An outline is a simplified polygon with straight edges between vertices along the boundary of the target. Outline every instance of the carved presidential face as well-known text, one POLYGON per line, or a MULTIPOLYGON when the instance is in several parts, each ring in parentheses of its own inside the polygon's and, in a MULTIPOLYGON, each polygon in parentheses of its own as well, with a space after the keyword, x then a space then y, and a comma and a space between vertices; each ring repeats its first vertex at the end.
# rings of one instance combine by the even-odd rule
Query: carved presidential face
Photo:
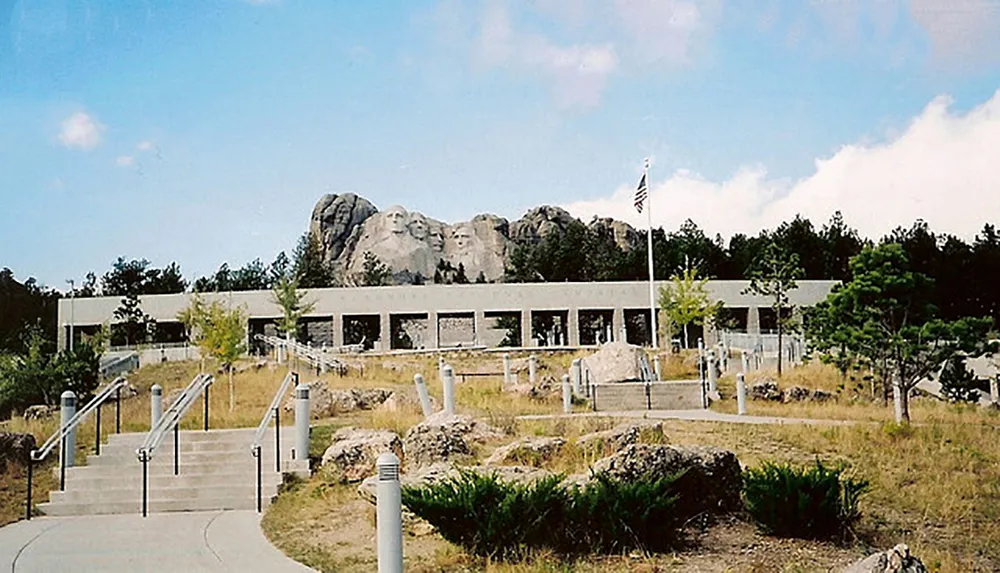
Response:
POLYGON ((426 218, 420 212, 411 214, 408 227, 412 236, 420 240, 425 240, 428 235, 428 226, 426 218))
POLYGON ((443 250, 444 244, 444 233, 441 225, 433 222, 428 222, 427 235, 427 242, 432 249, 439 252, 443 250))
POLYGON ((461 251, 466 249, 471 245, 473 234, 472 236, 472 231, 468 226, 462 225, 455 229, 453 236, 456 245, 461 251))
POLYGON ((385 214, 385 218, 388 230, 394 234, 401 234, 407 232, 408 213, 402 207, 394 206, 388 209, 385 214))

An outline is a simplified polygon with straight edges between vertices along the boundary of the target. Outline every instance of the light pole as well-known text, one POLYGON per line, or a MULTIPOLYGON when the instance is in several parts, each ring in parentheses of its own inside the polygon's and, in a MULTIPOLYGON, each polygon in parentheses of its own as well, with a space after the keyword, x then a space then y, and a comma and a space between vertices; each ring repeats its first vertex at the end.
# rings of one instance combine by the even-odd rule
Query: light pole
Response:
POLYGON ((74 334, 75 312, 75 308, 74 304, 75 298, 75 292, 74 279, 68 279, 67 281, 71 287, 70 296, 71 301, 70 310, 69 339, 68 347, 71 353, 74 347, 74 334))

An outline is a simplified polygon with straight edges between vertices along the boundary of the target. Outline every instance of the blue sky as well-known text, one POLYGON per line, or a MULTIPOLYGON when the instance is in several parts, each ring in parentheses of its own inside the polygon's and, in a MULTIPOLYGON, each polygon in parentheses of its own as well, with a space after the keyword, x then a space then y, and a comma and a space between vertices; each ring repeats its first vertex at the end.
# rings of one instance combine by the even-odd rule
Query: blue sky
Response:
POLYGON ((560 204, 583 219, 599 213, 643 225, 629 198, 646 155, 653 160, 653 223, 673 228, 689 216, 712 233, 752 232, 800 212, 821 223, 837 208, 864 233, 876 235, 922 216, 935 228, 970 237, 986 222, 1000 223, 1000 3, 996 0, 871 0, 738 2, 734 0, 428 0, 407 2, 192 0, 0 0, 0 265, 57 287, 92 270, 102 273, 117 256, 148 258, 160 266, 176 260, 188 276, 205 275, 226 260, 233 266, 292 247, 307 225, 312 206, 323 193, 358 192, 382 209, 396 203, 450 222, 489 211, 514 220, 535 204, 560 204))

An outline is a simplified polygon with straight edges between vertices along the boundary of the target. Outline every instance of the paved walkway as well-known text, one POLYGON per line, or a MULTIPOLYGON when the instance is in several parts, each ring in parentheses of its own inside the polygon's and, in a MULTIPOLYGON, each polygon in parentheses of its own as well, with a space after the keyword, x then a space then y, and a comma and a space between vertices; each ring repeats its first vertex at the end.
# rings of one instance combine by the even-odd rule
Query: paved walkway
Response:
POLYGON ((0 571, 43 573, 71 571, 75 573, 94 572, 222 572, 300 573, 312 570, 287 558, 269 543, 259 527, 259 516, 253 511, 213 511, 152 514, 145 519, 138 515, 112 515, 69 517, 42 517, 9 525, 0 529, 0 571))
POLYGON ((584 418, 591 417, 665 419, 750 424, 780 425, 785 424, 835 425, 854 425, 854 421, 826 419, 810 419, 764 416, 754 416, 723 413, 710 410, 694 409, 696 410, 653 410, 584 412, 569 414, 543 415, 523 415, 516 418, 523 420, 543 420, 565 418, 584 418))

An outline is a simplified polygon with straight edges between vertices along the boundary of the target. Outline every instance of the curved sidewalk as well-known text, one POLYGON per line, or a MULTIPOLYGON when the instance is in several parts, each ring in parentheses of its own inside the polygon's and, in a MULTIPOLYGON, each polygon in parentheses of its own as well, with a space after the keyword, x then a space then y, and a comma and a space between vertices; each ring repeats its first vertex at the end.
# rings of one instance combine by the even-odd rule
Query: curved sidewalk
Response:
POLYGON ((540 420, 566 418, 585 418, 590 417, 655 419, 674 420, 683 420, 748 424, 772 424, 776 425, 789 424, 830 425, 838 426, 843 425, 854 425, 856 421, 846 420, 790 418, 770 416, 757 416, 722 413, 711 410, 697 409, 689 410, 655 410, 579 412, 566 414, 520 415, 516 419, 525 420, 540 420))
POLYGON ((286 557, 270 544, 259 527, 260 516, 252 511, 213 511, 152 514, 145 519, 138 515, 110 515, 48 518, 44 517, 19 522, 0 528, 0 571, 23 572, 174 572, 247 572, 304 573, 312 570, 286 557))

